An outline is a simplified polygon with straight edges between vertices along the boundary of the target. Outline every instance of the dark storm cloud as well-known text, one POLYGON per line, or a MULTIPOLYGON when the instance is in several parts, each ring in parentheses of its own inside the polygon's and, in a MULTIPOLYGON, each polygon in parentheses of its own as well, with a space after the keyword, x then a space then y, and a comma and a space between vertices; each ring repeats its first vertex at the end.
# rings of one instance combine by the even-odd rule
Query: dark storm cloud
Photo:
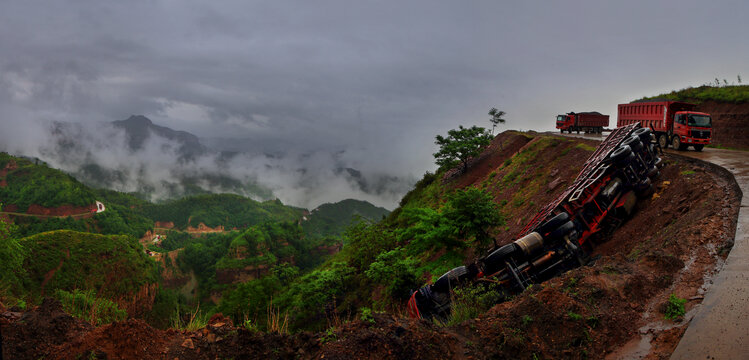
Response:
POLYGON ((17 120, 111 121, 142 113, 159 124, 213 138, 247 138, 246 147, 256 151, 345 151, 348 160, 362 168, 418 176, 432 167, 433 136, 461 124, 489 126, 487 110, 494 105, 508 112, 506 128, 549 130, 557 113, 594 110, 612 114, 617 103, 678 88, 702 84, 717 77, 731 81, 748 70, 749 52, 745 38, 749 27, 743 18, 749 8, 745 2, 664 1, 586 2, 413 1, 403 2, 298 1, 294 2, 104 1, 44 2, 28 1, 5 1, 0 4, 0 120, 8 127, 11 115, 17 120))

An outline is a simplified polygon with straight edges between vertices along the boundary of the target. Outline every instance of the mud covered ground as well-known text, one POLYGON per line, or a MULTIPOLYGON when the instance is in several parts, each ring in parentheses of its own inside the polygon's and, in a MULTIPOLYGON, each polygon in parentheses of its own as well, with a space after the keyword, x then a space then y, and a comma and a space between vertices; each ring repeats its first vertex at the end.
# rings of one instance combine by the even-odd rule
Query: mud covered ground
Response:
POLYGON ((611 234, 600 238, 593 263, 542 284, 533 286, 510 301, 498 305, 477 318, 452 327, 440 326, 425 320, 414 320, 388 314, 376 314, 371 321, 354 321, 321 333, 301 333, 290 335, 254 333, 233 325, 230 320, 216 314, 205 329, 193 332, 154 329, 141 320, 129 320, 96 328, 64 313, 56 301, 49 300, 33 310, 23 313, 0 308, 3 359, 67 359, 86 358, 191 359, 266 358, 311 359, 478 359, 509 358, 530 359, 646 357, 652 359, 667 359, 686 328, 694 306, 700 302, 712 276, 731 249, 739 205, 739 189, 727 172, 703 163, 672 155, 665 155, 666 166, 656 184, 656 194, 638 204, 636 215, 611 234), (664 319, 664 308, 670 293, 686 300, 686 315, 673 321, 664 319))

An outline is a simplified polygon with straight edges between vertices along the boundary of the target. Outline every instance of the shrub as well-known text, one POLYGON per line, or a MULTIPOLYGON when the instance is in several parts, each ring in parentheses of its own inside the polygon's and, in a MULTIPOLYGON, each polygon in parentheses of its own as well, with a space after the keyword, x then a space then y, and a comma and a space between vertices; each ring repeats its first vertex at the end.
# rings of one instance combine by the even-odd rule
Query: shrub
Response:
POLYGON ((73 316, 87 321, 97 326, 117 321, 124 321, 127 317, 127 312, 119 308, 116 303, 104 298, 99 298, 95 296, 93 290, 83 291, 74 288, 73 292, 58 290, 55 293, 55 297, 61 301, 64 310, 73 316))
POLYGON ((389 296, 400 299, 404 299, 408 298, 409 290, 419 287, 420 282, 416 270, 416 260, 410 257, 405 257, 404 252, 400 247, 390 251, 381 253, 365 272, 365 275, 374 282, 385 285, 389 296))
POLYGON ((676 296, 676 295, 672 293, 669 298, 666 304, 666 308, 665 310, 664 317, 669 320, 674 320, 684 315, 685 313, 685 309, 686 299, 680 298, 676 296))

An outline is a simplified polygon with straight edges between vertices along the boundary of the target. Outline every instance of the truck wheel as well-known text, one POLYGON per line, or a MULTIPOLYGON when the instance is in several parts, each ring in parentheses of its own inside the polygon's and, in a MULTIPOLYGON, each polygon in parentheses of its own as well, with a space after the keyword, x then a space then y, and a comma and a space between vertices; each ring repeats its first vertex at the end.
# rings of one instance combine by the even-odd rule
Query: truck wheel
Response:
POLYGON ((630 146, 631 150, 635 152, 639 152, 643 147, 642 143, 639 137, 635 136, 631 136, 622 142, 622 146, 625 145, 630 146))
POLYGON ((673 148, 678 150, 681 151, 685 150, 686 147, 681 143, 680 139, 677 134, 677 136, 674 136, 673 140, 672 141, 672 146, 673 148))
POLYGON ((564 133, 564 129, 560 129, 560 133, 564 134, 562 133, 564 133))
POLYGON ((650 142, 652 131, 648 128, 642 128, 635 130, 631 135, 639 137, 643 144, 647 144, 651 142, 651 140, 650 142))
POLYGON ((653 166, 648 172, 647 176, 649 177, 647 178, 656 178, 660 173, 657 166, 653 166))
POLYGON ((563 212, 553 217, 549 220, 538 227, 536 231, 543 236, 544 235, 554 229, 555 229, 569 220, 569 215, 565 212, 563 212))
POLYGON ((617 163, 622 160, 628 158, 626 157, 632 153, 630 152, 632 152, 630 147, 625 145, 625 146, 618 147, 617 149, 613 151, 609 157, 615 162, 617 163))
POLYGON ((659 144, 662 149, 666 149, 668 146, 668 140, 666 135, 665 134, 661 134, 658 138, 658 142, 659 144))
POLYGON ((694 149, 699 152, 703 150, 704 146, 703 144, 698 144, 700 145, 693 145, 694 149))
POLYGON ((557 228, 557 229, 550 233, 549 238, 550 239, 559 239, 566 235, 575 229, 574 223, 571 221, 569 221, 564 224, 557 228))

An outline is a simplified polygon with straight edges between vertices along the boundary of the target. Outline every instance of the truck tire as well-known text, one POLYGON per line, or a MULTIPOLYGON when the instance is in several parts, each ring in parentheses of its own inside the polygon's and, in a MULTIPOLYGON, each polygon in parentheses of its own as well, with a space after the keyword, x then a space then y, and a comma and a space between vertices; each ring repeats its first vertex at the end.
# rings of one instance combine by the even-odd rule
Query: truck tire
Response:
POLYGON ((538 227, 535 231, 542 235, 542 236, 546 234, 555 229, 561 225, 569 221, 569 216, 566 212, 562 212, 544 223, 538 227))
POLYGON ((564 129, 560 129, 560 133, 564 134, 562 133, 564 133, 564 129))
POLYGON ((609 157, 616 163, 627 158, 632 152, 632 151, 630 147, 625 145, 626 146, 621 146, 614 150, 609 157))
POLYGON ((568 221, 550 233, 549 238, 550 239, 560 239, 575 229, 575 225, 572 221, 568 221))
POLYGON ((500 270, 504 265, 505 260, 513 255, 520 250, 516 244, 510 243, 499 248, 488 255, 483 261, 483 271, 485 275, 490 275, 500 270))
POLYGON ((643 144, 648 144, 651 142, 651 138, 652 132, 649 128, 642 128, 635 130, 631 135, 639 137, 643 144))
POLYGON ((699 152, 703 150, 704 146, 703 144, 698 144, 700 145, 693 145, 694 149, 699 152))
POLYGON ((686 149, 686 146, 682 144, 678 135, 676 137, 675 135, 672 141, 672 147, 677 150, 682 151, 686 149))
POLYGON ((626 145, 630 147, 632 151, 636 152, 640 152, 642 150, 643 146, 642 142, 638 136, 632 136, 622 141, 622 146, 626 145))
POLYGON ((658 142, 662 150, 668 148, 668 139, 666 134, 660 134, 658 138, 658 142))

